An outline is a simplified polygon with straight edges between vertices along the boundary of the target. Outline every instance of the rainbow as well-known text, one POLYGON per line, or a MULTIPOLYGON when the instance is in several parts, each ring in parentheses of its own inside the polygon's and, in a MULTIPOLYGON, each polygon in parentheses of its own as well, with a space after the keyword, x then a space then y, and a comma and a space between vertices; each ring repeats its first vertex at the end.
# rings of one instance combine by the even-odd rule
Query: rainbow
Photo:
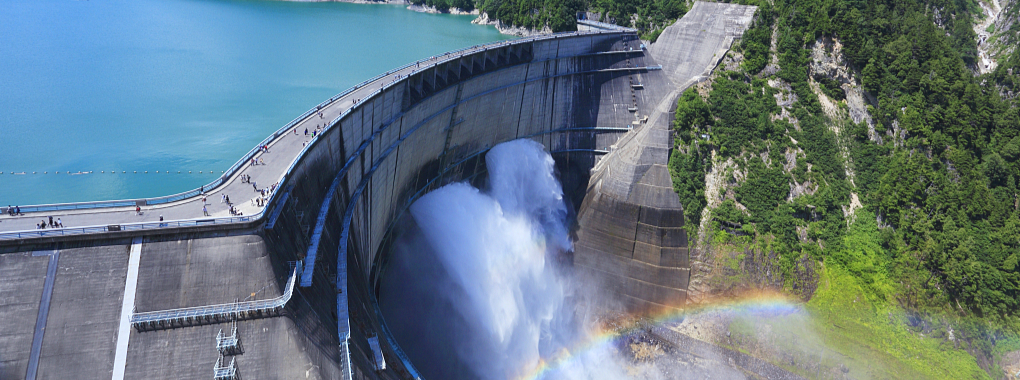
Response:
POLYGON ((602 329, 595 331, 586 339, 572 349, 563 349, 553 357, 540 360, 536 366, 517 379, 543 379, 559 370, 581 365, 580 361, 588 354, 600 350, 609 350, 616 340, 627 335, 639 327, 638 322, 645 326, 681 322, 685 317, 708 312, 747 316, 765 317, 804 313, 803 304, 779 293, 758 291, 747 293, 735 298, 721 298, 687 306, 682 310, 669 308, 643 316, 630 316, 631 323, 621 328, 609 329, 602 329))

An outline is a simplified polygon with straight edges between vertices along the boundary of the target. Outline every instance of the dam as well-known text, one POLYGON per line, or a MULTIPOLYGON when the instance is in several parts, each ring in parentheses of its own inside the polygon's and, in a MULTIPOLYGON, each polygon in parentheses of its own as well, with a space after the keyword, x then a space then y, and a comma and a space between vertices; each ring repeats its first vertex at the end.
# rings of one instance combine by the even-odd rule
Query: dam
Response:
POLYGON ((378 76, 321 103, 271 135, 215 181, 192 191, 160 198, 17 207, 23 216, 5 209, 0 228, 0 378, 291 378, 406 379, 423 378, 390 334, 378 307, 378 290, 396 224, 416 199, 451 182, 476 181, 486 171, 485 154, 499 143, 519 139, 534 140, 553 156, 565 192, 578 212, 575 267, 605 278, 608 289, 634 310, 684 306, 689 264, 682 212, 665 165, 671 146, 671 110, 680 91, 706 76, 751 22, 755 7, 700 2, 649 46, 633 30, 594 23, 579 23, 579 31, 471 47, 414 62, 378 76), (39 229, 32 227, 53 215, 68 227, 39 229), (230 195, 236 207, 215 200, 230 195))

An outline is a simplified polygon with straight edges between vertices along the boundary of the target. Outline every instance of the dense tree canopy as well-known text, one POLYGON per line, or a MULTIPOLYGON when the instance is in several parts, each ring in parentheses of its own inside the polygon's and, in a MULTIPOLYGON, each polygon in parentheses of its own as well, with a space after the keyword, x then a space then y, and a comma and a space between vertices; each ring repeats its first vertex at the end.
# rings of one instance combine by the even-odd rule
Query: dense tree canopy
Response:
MULTIPOLYGON (((705 99, 690 90, 680 98, 675 123, 679 140, 670 164, 674 171, 708 168, 711 164, 689 165, 689 146, 705 133, 721 159, 733 158, 745 176, 735 186, 735 199, 720 206, 713 217, 730 225, 751 224, 757 233, 774 236, 773 248, 783 256, 805 255, 840 264, 857 275, 876 293, 912 307, 939 309, 977 317, 990 317, 1015 326, 1020 313, 1020 209, 1017 185, 1020 174, 1020 122, 1016 101, 1009 94, 1020 82, 1012 71, 1020 61, 1016 52, 1003 57, 997 70, 981 77, 975 74, 977 52, 972 20, 978 6, 971 0, 779 0, 760 3, 755 22, 735 48, 743 57, 739 70, 717 74, 705 99), (826 39, 839 41, 848 68, 862 85, 874 127, 844 119, 834 120, 823 112, 818 92, 836 102, 846 99, 844 84, 832 78, 810 75, 811 46, 826 39), (852 193, 860 198, 863 208, 853 220, 846 214, 852 193), (781 117, 776 96, 793 100, 786 110, 793 117, 781 117), (790 190, 796 183, 809 190, 791 197, 790 190), (778 67, 764 74, 775 53, 778 67), (767 79, 781 82, 783 86, 769 86, 767 79), (870 217, 872 224, 858 220, 870 217)), ((682 200, 699 191, 689 174, 676 174, 674 180, 682 200)))

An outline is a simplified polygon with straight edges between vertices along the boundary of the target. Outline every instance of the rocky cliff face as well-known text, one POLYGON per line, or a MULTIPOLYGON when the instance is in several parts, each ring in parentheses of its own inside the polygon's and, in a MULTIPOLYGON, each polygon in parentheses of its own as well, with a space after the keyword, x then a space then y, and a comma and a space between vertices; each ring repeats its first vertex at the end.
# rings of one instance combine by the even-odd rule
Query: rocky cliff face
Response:
POLYGON ((482 25, 494 25, 500 33, 513 36, 524 37, 543 34, 551 34, 552 32, 551 28, 547 25, 541 29, 533 29, 515 26, 506 24, 499 20, 494 19, 490 19, 486 13, 482 12, 472 23, 482 25))
POLYGON ((442 14, 465 15, 479 15, 479 11, 475 9, 471 11, 466 11, 459 8, 450 8, 446 11, 442 11, 437 8, 432 6, 411 4, 407 8, 407 9, 418 12, 425 13, 442 14))
MULTIPOLYGON (((881 143, 881 137, 875 135, 874 126, 872 119, 867 110, 867 102, 860 80, 848 66, 842 54, 842 45, 838 39, 818 39, 812 47, 812 60, 809 64, 810 75, 816 80, 829 80, 836 81, 845 93, 845 99, 850 119, 855 123, 866 122, 869 128, 869 137, 881 143)), ((830 117, 839 115, 829 115, 830 117)))
POLYGON ((977 42, 979 58, 977 73, 982 74, 993 72, 999 64, 999 59, 1007 57, 1013 52, 1020 41, 1017 37, 1017 30, 1013 30, 1020 15, 1020 3, 1016 0, 985 0, 978 2, 982 9, 981 18, 974 23, 974 30, 977 36, 977 42))

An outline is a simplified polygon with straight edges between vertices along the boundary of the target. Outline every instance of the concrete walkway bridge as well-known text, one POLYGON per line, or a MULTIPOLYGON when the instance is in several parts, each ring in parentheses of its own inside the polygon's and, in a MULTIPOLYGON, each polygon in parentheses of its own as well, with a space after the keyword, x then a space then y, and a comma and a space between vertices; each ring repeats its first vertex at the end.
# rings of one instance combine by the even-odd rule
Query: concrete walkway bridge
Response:
POLYGON ((565 193, 577 211, 580 228, 575 267, 607 278, 607 290, 637 307, 683 305, 689 273, 686 239, 676 215, 683 215, 664 168, 669 155, 671 106, 682 87, 711 71, 731 42, 749 25, 754 7, 699 2, 655 44, 645 46, 633 30, 594 23, 584 24, 583 31, 540 36, 470 47, 414 62, 372 78, 317 105, 278 130, 243 157, 214 182, 189 192, 156 198, 21 207, 22 216, 0 215, 0 342, 0 378, 206 378, 220 375, 247 378, 422 379, 387 327, 376 299, 395 233, 410 205, 423 194, 455 181, 485 184, 485 154, 496 144, 526 137, 540 143, 552 154, 565 193), (219 321, 237 321, 230 339, 246 342, 238 352, 219 350, 224 328, 219 321), (35 229, 37 223, 59 217, 66 228, 35 229), (231 215, 221 196, 227 195, 244 215, 231 215), (241 305, 223 303, 235 299, 262 299, 241 305), (257 207, 252 200, 271 188, 257 207), (274 318, 243 318, 261 313, 274 318))
POLYGON ((278 314, 292 297, 298 270, 297 265, 293 271, 284 292, 281 296, 266 300, 243 301, 213 305, 136 313, 132 313, 130 320, 131 325, 140 331, 144 330, 163 329, 246 319, 263 317, 278 314))

